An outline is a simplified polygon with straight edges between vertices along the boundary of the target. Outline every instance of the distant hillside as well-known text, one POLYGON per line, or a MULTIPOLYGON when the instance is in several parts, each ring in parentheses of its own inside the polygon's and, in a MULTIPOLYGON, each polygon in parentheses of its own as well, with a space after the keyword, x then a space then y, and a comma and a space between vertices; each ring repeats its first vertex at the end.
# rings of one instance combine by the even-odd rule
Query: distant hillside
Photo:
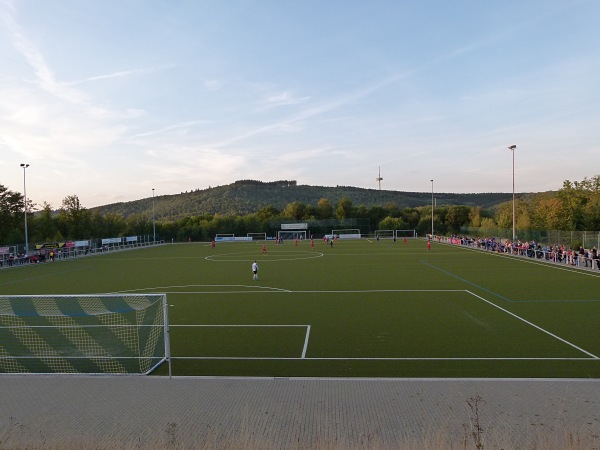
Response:
MULTIPOLYGON (((346 186, 327 187, 319 186, 299 185, 294 181, 263 182, 251 180, 241 180, 229 185, 221 186, 173 195, 158 196, 154 198, 156 219, 174 219, 202 214, 245 215, 256 212, 265 206, 272 206, 281 211, 288 204, 296 201, 315 207, 321 198, 326 198, 334 208, 341 198, 348 198, 354 206, 383 206, 393 203, 401 208, 431 205, 431 193, 405 192, 369 189, 346 186)), ((512 193, 489 193, 467 194, 435 193, 436 205, 456 205, 479 206, 485 209, 490 209, 499 204, 512 199, 512 193)), ((127 217, 133 214, 152 214, 152 197, 141 200, 111 204, 90 209, 101 214, 116 213, 127 217)))

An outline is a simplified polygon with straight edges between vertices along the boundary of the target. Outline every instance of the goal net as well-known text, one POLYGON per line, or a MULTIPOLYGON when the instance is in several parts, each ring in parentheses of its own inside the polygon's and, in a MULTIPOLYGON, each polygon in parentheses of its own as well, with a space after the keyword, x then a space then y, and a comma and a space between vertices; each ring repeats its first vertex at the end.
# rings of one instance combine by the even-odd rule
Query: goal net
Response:
POLYGON ((398 238, 405 238, 403 237, 410 238, 416 238, 417 236, 416 230, 412 229, 412 230, 405 229, 407 230, 395 230, 397 239, 398 238))
POLYGON ((375 238, 378 239, 392 239, 396 236, 394 230, 376 230, 375 233, 375 238))
POLYGON ((306 238, 306 230, 278 230, 278 231, 277 235, 279 239, 284 240, 305 240, 306 238))
POLYGON ((359 229, 341 229, 335 230, 336 229, 332 230, 332 237, 334 238, 345 239, 357 239, 361 238, 361 234, 359 229))
POLYGON ((164 362, 168 361, 170 374, 170 358, 166 294, 137 294, 119 295, 108 295, 20 296, 0 296, 0 373, 30 373, 57 374, 76 373, 99 374, 148 374, 164 362))
POLYGON ((264 233, 247 233, 247 237, 254 241, 257 240, 263 240, 261 241, 267 240, 266 233, 262 232, 264 233))

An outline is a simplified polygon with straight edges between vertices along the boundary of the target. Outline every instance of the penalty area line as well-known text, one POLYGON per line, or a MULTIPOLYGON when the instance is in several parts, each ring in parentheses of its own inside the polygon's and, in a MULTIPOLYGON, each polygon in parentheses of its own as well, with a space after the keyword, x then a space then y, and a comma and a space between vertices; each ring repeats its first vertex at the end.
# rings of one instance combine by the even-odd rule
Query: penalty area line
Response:
POLYGON ((475 297, 504 312, 525 323, 550 336, 564 343, 589 356, 594 359, 600 359, 599 357, 566 340, 531 322, 525 319, 506 309, 501 307, 490 301, 468 290, 464 291, 468 293, 475 297))

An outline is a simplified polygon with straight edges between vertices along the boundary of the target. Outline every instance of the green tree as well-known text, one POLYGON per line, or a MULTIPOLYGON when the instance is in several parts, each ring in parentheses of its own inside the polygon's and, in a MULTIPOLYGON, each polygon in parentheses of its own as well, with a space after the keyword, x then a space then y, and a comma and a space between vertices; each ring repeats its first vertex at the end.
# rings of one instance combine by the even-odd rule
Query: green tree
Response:
POLYGON ((567 222, 566 227, 567 230, 579 230, 583 229, 584 219, 583 211, 588 198, 584 185, 576 181, 572 183, 568 180, 563 182, 563 186, 558 193, 558 197, 561 201, 562 205, 562 212, 565 216, 567 222))
POLYGON ((379 222, 378 227, 379 230, 392 230, 407 229, 407 224, 400 218, 388 216, 383 219, 383 220, 379 222))
POLYGON ((498 226, 494 220, 493 218, 485 217, 484 216, 481 220, 481 228, 484 229, 494 229, 498 228, 498 226))
POLYGON ((338 219, 342 219, 351 217, 352 211, 352 202, 347 198, 342 198, 338 201, 336 209, 336 216, 338 219))
POLYGON ((121 214, 112 213, 108 213, 102 216, 100 215, 93 214, 93 220, 95 227, 94 235, 104 237, 113 237, 124 236, 128 232, 128 223, 121 214))
POLYGON ((263 222, 266 222, 278 217, 280 215, 280 211, 275 208, 274 206, 270 205, 265 207, 264 207, 257 211, 256 215, 259 220, 263 222))
POLYGON ((504 202, 499 205, 496 211, 494 219, 500 229, 507 229, 512 228, 513 212, 512 202, 504 202))
POLYGON ((21 224, 24 224, 23 203, 23 196, 19 193, 8 190, 5 186, 0 185, 0 244, 18 242, 24 240, 24 226, 21 233, 21 224))
POLYGON ((583 211, 585 219, 585 229, 590 230, 600 230, 600 192, 591 192, 589 199, 584 208, 583 211))
POLYGON ((470 208, 466 206, 457 206, 453 205, 448 207, 446 216, 445 217, 445 222, 446 228, 450 233, 455 234, 459 234, 461 226, 466 225, 469 223, 470 208))
POLYGON ((80 201, 77 195, 64 197, 58 216, 59 229, 62 235, 70 239, 79 239, 89 237, 91 230, 91 217, 89 211, 81 205, 80 201))
POLYGON ((34 241, 44 242, 57 240, 56 241, 62 240, 62 235, 59 233, 58 228, 57 221, 53 212, 51 205, 44 201, 43 207, 33 222, 35 231, 32 235, 34 241))
POLYGON ((318 202, 315 211, 315 217, 318 219, 328 219, 333 218, 333 207, 330 203, 328 199, 322 197, 318 202))
POLYGON ((305 217, 307 209, 307 205, 303 203, 296 201, 297 202, 288 203, 283 211, 283 216, 290 219, 299 220, 303 219, 305 217))
POLYGON ((475 207, 471 207, 469 214, 470 226, 475 227, 479 227, 481 226, 482 216, 482 210, 481 206, 473 206, 475 207))
POLYGON ((402 215, 403 220, 408 224, 407 229, 416 229, 419 223, 421 217, 420 210, 413 208, 405 208, 402 212, 401 217, 402 215))

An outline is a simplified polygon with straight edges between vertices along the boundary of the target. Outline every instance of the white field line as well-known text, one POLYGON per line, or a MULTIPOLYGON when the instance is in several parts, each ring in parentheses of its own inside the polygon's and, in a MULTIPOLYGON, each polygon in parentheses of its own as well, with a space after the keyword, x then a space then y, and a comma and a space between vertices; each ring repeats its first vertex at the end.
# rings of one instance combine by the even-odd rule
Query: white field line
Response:
POLYGON ((235 285, 238 286, 248 288, 248 290, 214 291, 169 291, 170 288, 193 287, 226 287, 234 285, 192 285, 188 286, 165 286, 153 288, 143 288, 125 291, 115 292, 109 295, 115 295, 157 289, 161 289, 160 294, 165 293, 169 295, 184 294, 237 294, 262 293, 369 293, 412 292, 464 292, 464 289, 379 289, 357 290, 290 290, 279 288, 264 286, 255 286, 235 285))
POLYGON ((443 243, 440 244, 455 248, 475 252, 491 256, 494 256, 521 262, 540 266, 557 270, 567 271, 567 272, 599 278, 600 277, 600 273, 577 268, 577 266, 571 267, 566 267, 559 265, 561 264, 550 261, 538 261, 537 259, 516 255, 507 254, 483 250, 462 245, 443 243))
POLYGON ((294 293, 379 293, 402 292, 464 292, 464 289, 368 289, 364 290, 313 290, 291 291, 287 292, 294 293))
POLYGON ((348 361, 592 361, 587 357, 575 357, 571 358, 565 357, 226 357, 196 357, 192 356, 188 357, 182 357, 172 356, 171 359, 202 360, 299 360, 348 361))
MULTIPOLYGON (((298 357, 181 357, 171 356, 171 359, 205 360, 209 359, 232 360, 332 360, 396 361, 475 361, 479 360, 502 361, 589 361, 591 358, 539 357, 418 357, 403 357, 399 358, 389 357, 306 357, 306 353, 310 331, 310 325, 289 324, 285 325, 270 324, 236 325, 211 325, 185 324, 179 325, 171 324, 170 327, 306 327, 307 331, 302 356, 298 357)), ((270 292, 304 293, 341 293, 382 292, 466 292, 505 312, 510 315, 584 353, 595 359, 600 359, 599 357, 563 339, 536 325, 468 290, 458 289, 398 289, 396 290, 315 290, 298 291, 280 290, 270 292)), ((257 291, 240 291, 240 293, 251 293, 257 291)), ((205 292, 208 293, 232 293, 224 291, 222 292, 205 292)), ((181 292, 168 293, 177 294, 181 292)))
POLYGON ((310 325, 292 324, 179 324, 175 325, 170 325, 170 327, 274 327, 272 328, 279 327, 308 327, 310 330, 310 325))
POLYGON ((307 348, 309 339, 310 331, 310 325, 308 325, 307 328, 306 332, 304 345, 301 358, 305 360, 307 348))
POLYGON ((275 324, 202 324, 183 324, 181 325, 170 325, 170 327, 246 327, 259 328, 294 327, 302 327, 306 328, 305 338, 302 353, 300 358, 257 358, 253 357, 243 358, 215 357, 184 357, 180 358, 174 357, 178 359, 305 359, 309 340, 311 325, 289 324, 285 324, 281 325, 275 324))
MULTIPOLYGON (((166 289, 185 288, 228 288, 233 287, 242 288, 246 288, 249 290, 241 291, 205 291, 207 292, 199 291, 193 291, 188 293, 223 293, 242 292, 246 293, 251 292, 267 291, 282 292, 292 292, 285 289, 265 286, 249 285, 239 285, 233 284, 229 285, 215 284, 194 284, 192 285, 179 285, 163 286, 140 288, 115 292, 103 295, 116 295, 125 293, 129 293, 152 290, 161 290, 162 294, 166 289)), ((185 293, 183 292, 169 292, 170 294, 185 293)), ((147 294, 138 294, 142 296, 147 294)))
POLYGON ((476 297, 494 307, 499 309, 504 312, 529 325, 570 346, 591 357, 595 359, 600 359, 599 357, 554 334, 527 320, 505 309, 482 297, 468 290, 464 291, 476 297))

